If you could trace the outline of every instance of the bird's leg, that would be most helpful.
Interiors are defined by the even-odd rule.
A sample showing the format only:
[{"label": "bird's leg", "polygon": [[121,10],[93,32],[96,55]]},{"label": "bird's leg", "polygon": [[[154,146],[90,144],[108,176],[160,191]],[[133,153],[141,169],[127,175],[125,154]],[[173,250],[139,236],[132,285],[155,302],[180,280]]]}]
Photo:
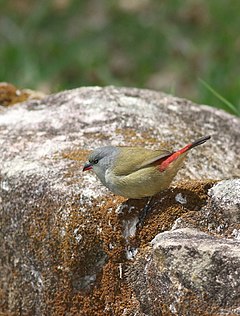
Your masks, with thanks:
[{"label": "bird's leg", "polygon": [[137,228],[142,227],[145,219],[151,209],[151,203],[153,199],[153,196],[149,198],[142,211],[140,214],[139,220],[137,224]]}]

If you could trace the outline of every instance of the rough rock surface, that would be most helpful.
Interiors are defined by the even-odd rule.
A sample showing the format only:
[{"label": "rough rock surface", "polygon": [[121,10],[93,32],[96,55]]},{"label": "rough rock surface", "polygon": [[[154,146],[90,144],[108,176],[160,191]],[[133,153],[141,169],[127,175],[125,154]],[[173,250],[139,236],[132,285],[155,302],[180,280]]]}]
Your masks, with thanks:
[{"label": "rough rock surface", "polygon": [[240,255],[239,242],[227,239],[216,238],[195,230],[185,228],[172,231],[164,232],[157,235],[151,242],[152,248],[142,256],[137,257],[129,272],[129,281],[134,284],[135,292],[141,304],[141,308],[142,312],[149,316],[156,315],[168,315],[172,313],[174,315],[227,315],[240,314]]},{"label": "rough rock surface", "polygon": [[[240,124],[238,119],[221,111],[204,106],[197,106],[188,101],[152,91],[111,87],[107,88],[95,88],[77,89],[49,96],[41,100],[17,104],[9,108],[0,108],[0,255],[0,313],[10,315],[149,315],[156,306],[149,305],[149,311],[142,310],[144,304],[129,276],[131,265],[149,255],[150,242],[157,234],[182,224],[191,227],[198,227],[198,213],[203,220],[199,228],[210,234],[216,233],[217,229],[210,230],[206,222],[212,210],[211,203],[216,205],[217,201],[207,195],[216,180],[240,176]],[[161,146],[176,148],[207,134],[212,135],[212,140],[190,153],[186,166],[180,171],[174,186],[154,197],[151,213],[142,229],[136,230],[139,213],[147,200],[127,200],[113,195],[99,183],[91,173],[82,174],[82,165],[86,158],[89,149],[108,144],[148,146],[154,148]],[[173,315],[175,310],[164,305],[163,315]],[[235,303],[233,295],[226,307],[229,311]],[[234,225],[230,235],[236,241],[237,229]],[[228,226],[232,224],[233,217],[228,216]],[[188,305],[182,305],[188,316]],[[202,292],[196,291],[196,295],[206,295]],[[196,220],[188,220],[188,214]],[[221,215],[221,222],[226,218]]]},{"label": "rough rock surface", "polygon": [[207,204],[203,207],[199,213],[190,212],[186,214],[177,220],[174,225],[174,228],[182,228],[186,227],[197,228],[207,232],[224,237],[232,238],[240,241],[240,179],[234,179],[222,181],[215,185],[209,190],[209,194],[210,198],[208,199]]}]

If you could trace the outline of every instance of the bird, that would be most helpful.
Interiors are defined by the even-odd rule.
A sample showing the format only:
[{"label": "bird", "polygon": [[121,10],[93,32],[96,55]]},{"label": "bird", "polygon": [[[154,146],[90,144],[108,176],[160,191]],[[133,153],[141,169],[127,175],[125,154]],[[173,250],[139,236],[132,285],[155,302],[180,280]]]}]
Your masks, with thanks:
[{"label": "bird", "polygon": [[183,166],[184,159],[189,151],[190,150],[204,143],[212,137],[210,136],[204,136],[197,140],[176,151],[169,151],[165,149],[152,150],[147,148],[137,147],[111,146],[106,146],[97,148],[90,153],[88,160],[83,167],[83,171],[91,170],[95,173],[105,187],[106,186],[113,193],[129,199],[139,199],[147,197],[152,197],[158,193],[168,188],[179,170]]}]

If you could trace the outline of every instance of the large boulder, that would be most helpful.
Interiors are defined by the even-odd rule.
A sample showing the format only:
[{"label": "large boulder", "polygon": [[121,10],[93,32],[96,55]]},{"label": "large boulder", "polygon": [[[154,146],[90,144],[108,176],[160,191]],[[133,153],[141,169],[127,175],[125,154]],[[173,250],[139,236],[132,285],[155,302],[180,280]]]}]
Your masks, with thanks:
[{"label": "large boulder", "polygon": [[[137,289],[144,287],[144,293],[148,293],[147,284],[139,285],[139,279],[133,277],[143,269],[148,264],[146,258],[156,251],[156,243],[149,243],[158,234],[167,230],[191,227],[194,231],[188,232],[187,238],[196,240],[196,250],[199,254],[199,261],[204,262],[204,253],[199,251],[202,239],[219,245],[213,237],[203,237],[194,230],[203,230],[207,234],[217,234],[216,214],[211,217],[215,229],[209,229],[205,222],[217,203],[212,197],[214,192],[221,194],[221,190],[207,192],[217,180],[240,177],[240,120],[221,111],[153,91],[112,87],[104,88],[95,87],[76,89],[49,96],[41,100],[35,100],[17,104],[7,108],[0,108],[0,219],[0,311],[7,314],[24,315],[156,315],[156,301],[166,299],[157,290],[147,305]],[[143,146],[151,148],[165,147],[176,149],[204,135],[212,135],[211,141],[191,152],[185,166],[179,173],[172,187],[156,196],[152,202],[152,210],[142,227],[137,228],[138,217],[147,200],[126,200],[111,193],[90,173],[82,173],[82,166],[90,149],[109,144]],[[236,312],[237,297],[232,295],[224,306],[216,297],[208,302],[224,312]],[[159,315],[172,315],[181,304],[187,315],[191,314],[186,299],[178,306],[169,297],[172,308],[168,304],[160,306]],[[232,221],[240,215],[236,209],[234,217],[228,216],[227,220],[234,224],[233,230],[224,232],[230,238],[235,238],[234,247],[238,241],[238,227]],[[224,283],[228,277],[234,277],[229,267],[225,273],[209,274],[209,278],[217,278]],[[188,288],[198,299],[208,293],[194,285]],[[160,272],[155,269],[150,278],[160,286],[164,282],[159,278]],[[233,244],[222,238],[221,245],[229,247]],[[181,273],[190,275],[192,264]],[[176,289],[165,282],[168,293]],[[173,263],[169,272],[176,268]],[[202,265],[211,264],[211,259]],[[237,186],[235,195],[240,194]],[[178,259],[184,261],[184,255]],[[224,253],[224,246],[219,250]],[[162,268],[159,262],[156,267]]]}]

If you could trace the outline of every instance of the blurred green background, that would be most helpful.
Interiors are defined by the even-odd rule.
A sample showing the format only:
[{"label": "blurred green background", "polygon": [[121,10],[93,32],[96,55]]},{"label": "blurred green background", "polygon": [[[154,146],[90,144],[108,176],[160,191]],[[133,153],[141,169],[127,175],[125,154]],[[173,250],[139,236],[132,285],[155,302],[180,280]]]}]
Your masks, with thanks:
[{"label": "blurred green background", "polygon": [[[22,0],[0,0],[0,81],[6,81],[14,84],[21,88],[31,88],[49,93],[65,89],[91,85],[106,85],[129,86],[159,90],[192,100],[199,103],[225,108],[232,113],[240,114],[240,0],[234,0],[172,0],[166,1],[148,0]],[[204,85],[199,78],[205,82],[233,105],[232,110]]]}]

